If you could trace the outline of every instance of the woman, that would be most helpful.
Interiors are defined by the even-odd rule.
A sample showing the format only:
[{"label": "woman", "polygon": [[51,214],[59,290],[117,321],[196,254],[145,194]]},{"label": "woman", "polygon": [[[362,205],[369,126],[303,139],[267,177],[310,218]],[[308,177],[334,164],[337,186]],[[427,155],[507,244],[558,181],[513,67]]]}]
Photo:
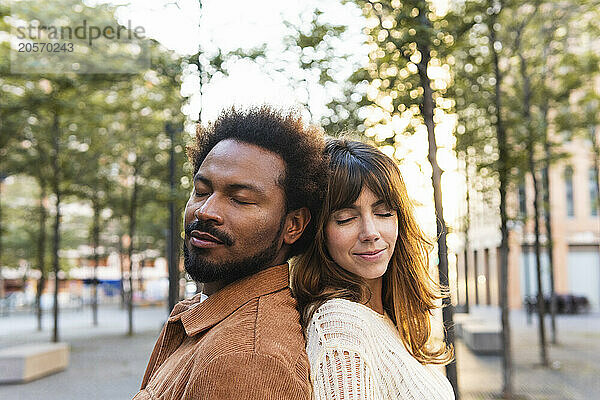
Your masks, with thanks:
[{"label": "woman", "polygon": [[451,361],[454,351],[442,343],[436,350],[427,344],[431,330],[429,318],[442,294],[441,288],[430,277],[428,271],[428,256],[431,246],[415,222],[412,207],[398,167],[394,161],[370,145],[346,139],[329,139],[325,151],[329,158],[330,173],[328,189],[321,214],[318,218],[316,238],[307,251],[295,260],[292,271],[292,289],[296,297],[306,335],[314,399],[376,400],[393,399],[454,399],[452,387],[442,374],[425,364],[444,364]]}]

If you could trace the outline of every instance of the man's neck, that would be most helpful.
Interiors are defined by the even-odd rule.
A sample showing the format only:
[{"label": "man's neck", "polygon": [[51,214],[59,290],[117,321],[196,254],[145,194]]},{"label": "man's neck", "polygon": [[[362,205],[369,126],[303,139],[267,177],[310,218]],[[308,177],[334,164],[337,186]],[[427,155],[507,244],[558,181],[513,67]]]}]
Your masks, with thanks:
[{"label": "man's neck", "polygon": [[225,281],[217,281],[215,282],[204,283],[202,293],[203,293],[208,296],[209,296],[215,293],[227,285]]}]

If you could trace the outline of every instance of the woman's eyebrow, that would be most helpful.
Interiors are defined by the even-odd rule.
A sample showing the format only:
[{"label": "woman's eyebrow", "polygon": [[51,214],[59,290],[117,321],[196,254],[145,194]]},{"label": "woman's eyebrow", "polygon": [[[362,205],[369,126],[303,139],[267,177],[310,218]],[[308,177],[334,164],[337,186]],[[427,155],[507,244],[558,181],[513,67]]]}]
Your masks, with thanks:
[{"label": "woman's eyebrow", "polygon": [[[348,206],[340,208],[332,212],[337,212],[345,210],[357,210],[360,208],[355,204],[353,204]],[[374,208],[378,206],[387,203],[382,199],[380,199],[371,204],[371,208]]]}]

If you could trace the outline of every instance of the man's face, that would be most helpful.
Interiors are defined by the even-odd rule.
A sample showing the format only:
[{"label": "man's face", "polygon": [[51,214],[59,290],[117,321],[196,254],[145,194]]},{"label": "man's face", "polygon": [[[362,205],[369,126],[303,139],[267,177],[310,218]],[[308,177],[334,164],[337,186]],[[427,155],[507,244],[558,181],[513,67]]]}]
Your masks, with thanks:
[{"label": "man's face", "polygon": [[184,254],[186,270],[193,279],[199,282],[232,281],[251,275],[272,264],[282,250],[282,234],[285,218],[285,195],[283,187],[278,183],[285,174],[285,163],[278,155],[255,145],[227,139],[220,142],[210,151],[194,177],[194,188],[186,206],[184,223],[185,227]]}]

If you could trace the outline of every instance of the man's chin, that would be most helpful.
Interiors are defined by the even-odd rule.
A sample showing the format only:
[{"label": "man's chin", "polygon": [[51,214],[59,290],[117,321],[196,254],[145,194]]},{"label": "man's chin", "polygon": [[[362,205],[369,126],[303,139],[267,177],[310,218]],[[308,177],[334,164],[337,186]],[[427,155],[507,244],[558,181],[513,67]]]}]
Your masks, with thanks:
[{"label": "man's chin", "polygon": [[225,260],[220,260],[210,256],[210,253],[201,251],[190,250],[187,245],[183,245],[184,259],[184,266],[186,271],[194,281],[205,283],[221,281],[229,283],[254,274],[272,265],[272,262],[276,259],[277,250],[274,244],[255,255],[241,259]]},{"label": "man's chin", "polygon": [[212,259],[206,255],[207,252],[202,249],[191,248],[191,250],[186,246],[184,246],[184,267],[186,271],[194,281],[205,283],[219,281],[227,278],[228,273],[225,264]]}]

